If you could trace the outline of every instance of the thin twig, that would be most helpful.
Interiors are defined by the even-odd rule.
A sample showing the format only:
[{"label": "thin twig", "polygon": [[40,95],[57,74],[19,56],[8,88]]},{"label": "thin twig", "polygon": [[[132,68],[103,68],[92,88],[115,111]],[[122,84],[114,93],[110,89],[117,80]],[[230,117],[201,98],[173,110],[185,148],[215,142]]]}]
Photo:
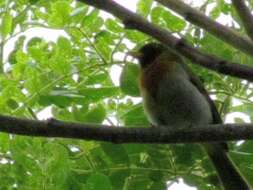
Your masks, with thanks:
[{"label": "thin twig", "polygon": [[246,0],[232,0],[233,5],[237,12],[243,24],[249,37],[253,40],[253,15],[251,14],[251,10],[246,6],[245,1]]}]

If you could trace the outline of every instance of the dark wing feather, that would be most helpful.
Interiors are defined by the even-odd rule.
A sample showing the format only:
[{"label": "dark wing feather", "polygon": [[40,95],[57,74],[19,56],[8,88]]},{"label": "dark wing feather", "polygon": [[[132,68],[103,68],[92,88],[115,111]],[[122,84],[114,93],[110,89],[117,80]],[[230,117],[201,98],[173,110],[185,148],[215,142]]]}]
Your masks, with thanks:
[{"label": "dark wing feather", "polygon": [[191,82],[204,96],[208,102],[210,106],[213,118],[213,124],[219,124],[223,123],[223,122],[217,109],[213,101],[210,97],[208,93],[203,85],[203,84],[198,77],[194,75],[194,74],[190,69],[185,63],[181,62],[182,67],[184,68],[188,75]]}]

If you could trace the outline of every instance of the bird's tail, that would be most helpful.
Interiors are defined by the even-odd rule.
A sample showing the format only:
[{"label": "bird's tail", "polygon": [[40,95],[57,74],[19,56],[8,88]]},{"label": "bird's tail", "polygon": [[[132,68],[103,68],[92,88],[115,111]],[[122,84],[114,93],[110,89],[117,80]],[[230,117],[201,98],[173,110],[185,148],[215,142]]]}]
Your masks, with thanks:
[{"label": "bird's tail", "polygon": [[219,178],[222,183],[225,190],[251,190],[250,186],[249,186],[245,180],[239,172],[236,167],[228,156],[225,149],[224,148],[221,143],[213,143],[209,144],[205,144],[204,146],[216,170],[218,174]]}]

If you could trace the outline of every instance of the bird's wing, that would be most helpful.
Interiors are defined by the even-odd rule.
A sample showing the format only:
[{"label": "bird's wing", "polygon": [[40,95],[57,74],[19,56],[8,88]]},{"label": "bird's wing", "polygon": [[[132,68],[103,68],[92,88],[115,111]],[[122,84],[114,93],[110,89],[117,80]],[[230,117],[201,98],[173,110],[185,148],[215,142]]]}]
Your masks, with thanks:
[{"label": "bird's wing", "polygon": [[213,124],[219,124],[223,123],[223,122],[217,109],[213,101],[210,97],[203,84],[200,80],[190,69],[185,63],[181,62],[182,67],[183,67],[188,75],[189,79],[191,82],[204,96],[208,102],[210,106],[213,118]]}]

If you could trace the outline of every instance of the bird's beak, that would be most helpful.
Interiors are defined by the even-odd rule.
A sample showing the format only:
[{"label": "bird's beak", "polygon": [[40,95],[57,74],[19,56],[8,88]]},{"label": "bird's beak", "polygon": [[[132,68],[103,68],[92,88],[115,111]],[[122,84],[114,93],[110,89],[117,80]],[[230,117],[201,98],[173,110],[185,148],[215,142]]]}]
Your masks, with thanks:
[{"label": "bird's beak", "polygon": [[128,54],[127,55],[131,56],[137,59],[141,58],[143,54],[139,52],[135,51],[130,51],[126,53]]}]

